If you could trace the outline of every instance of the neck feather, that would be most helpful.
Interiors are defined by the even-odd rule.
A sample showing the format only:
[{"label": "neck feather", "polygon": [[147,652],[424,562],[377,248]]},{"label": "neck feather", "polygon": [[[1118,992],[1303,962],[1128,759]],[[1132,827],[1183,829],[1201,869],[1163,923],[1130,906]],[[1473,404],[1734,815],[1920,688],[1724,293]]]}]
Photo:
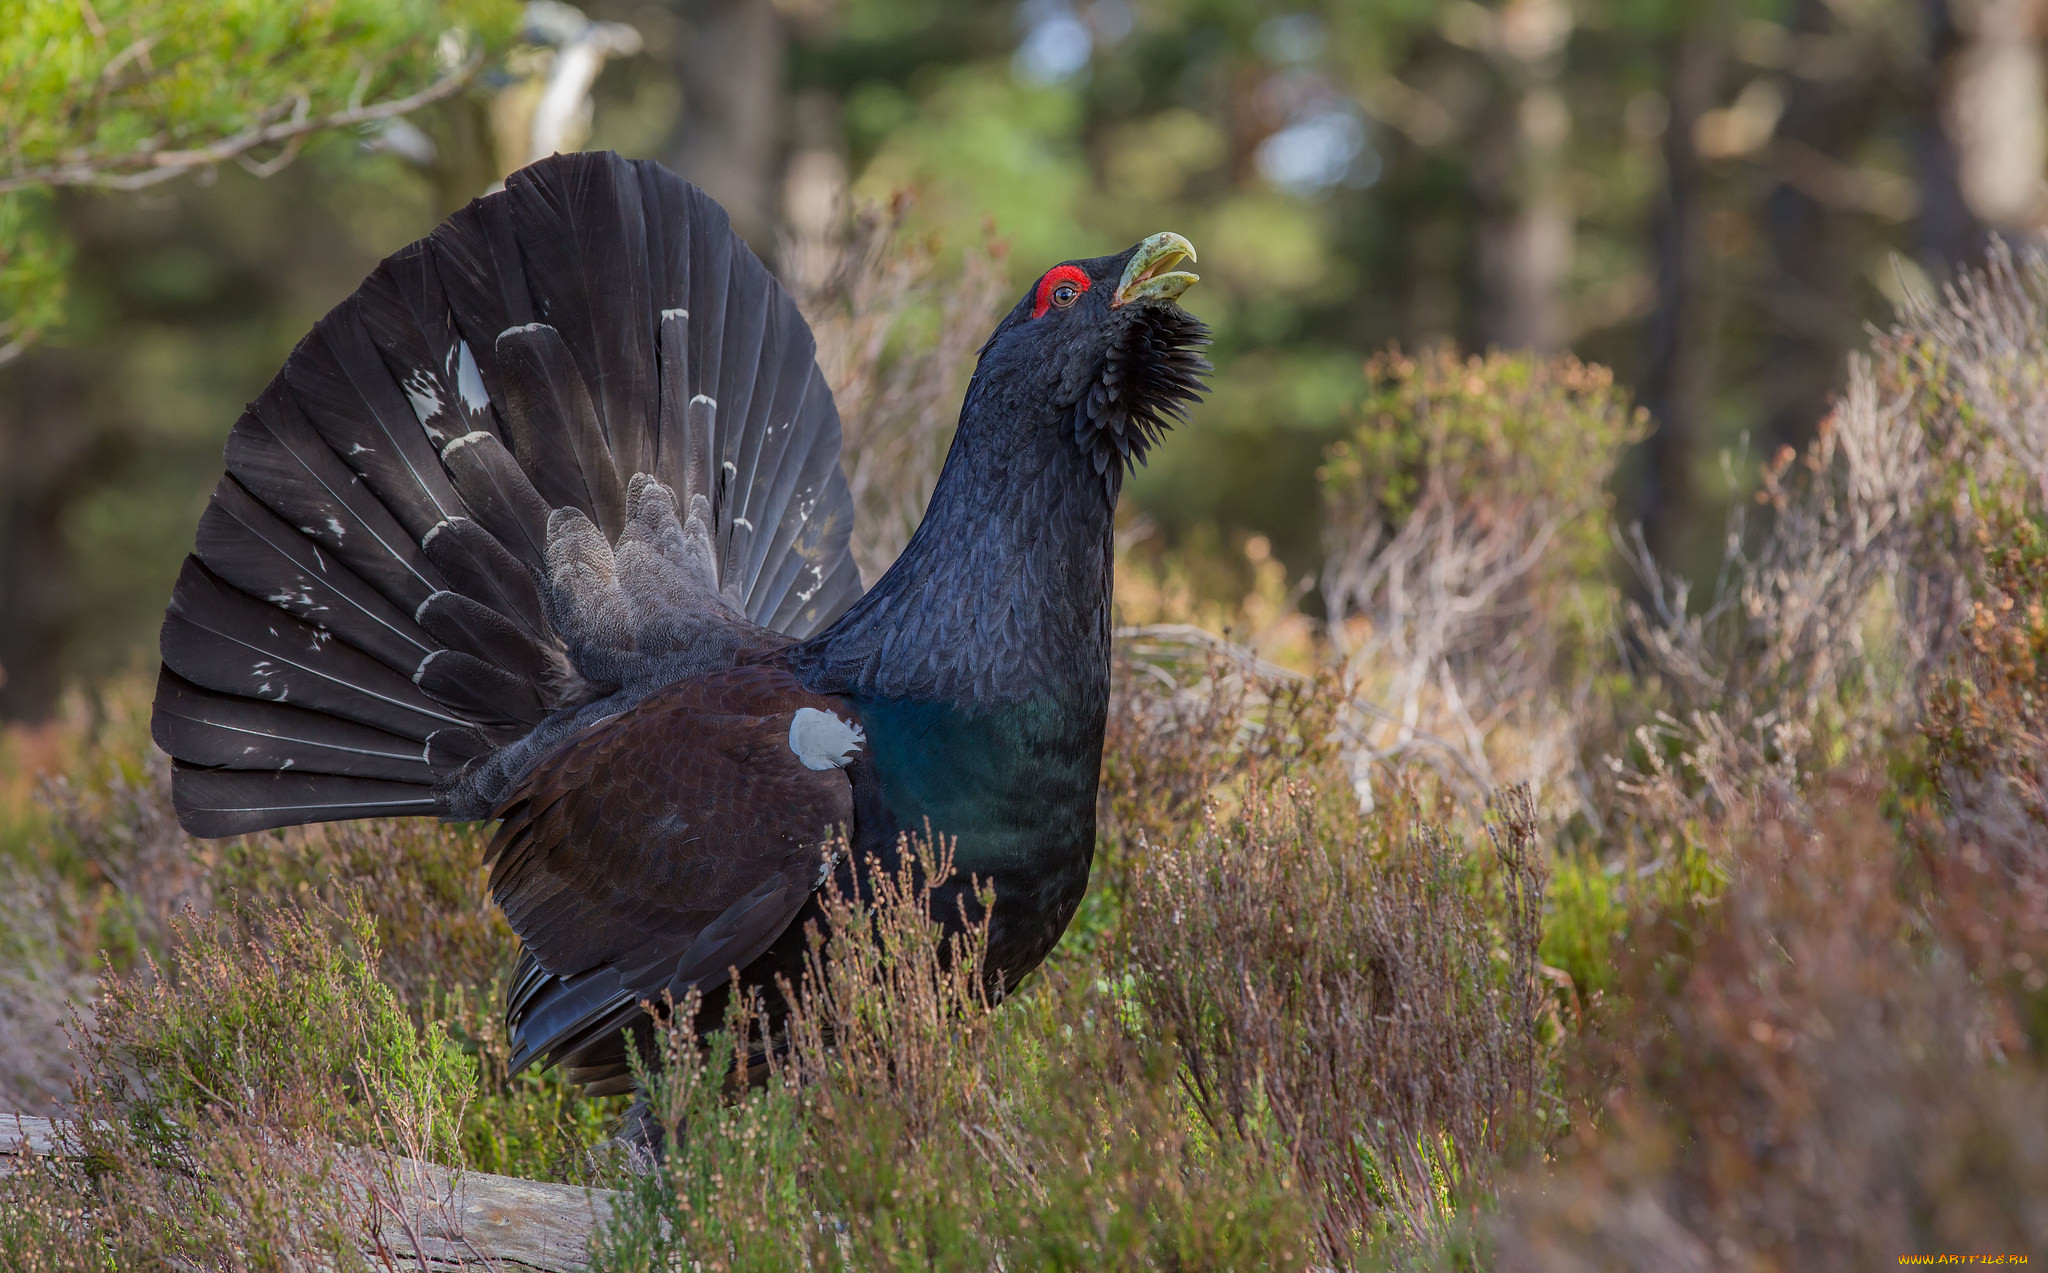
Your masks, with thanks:
[{"label": "neck feather", "polygon": [[1098,694],[1108,672],[1114,505],[1121,475],[1106,481],[1074,441],[1063,410],[1023,426],[981,420],[972,395],[923,521],[886,575],[832,627],[790,653],[793,667],[816,690],[864,697],[983,703]]}]

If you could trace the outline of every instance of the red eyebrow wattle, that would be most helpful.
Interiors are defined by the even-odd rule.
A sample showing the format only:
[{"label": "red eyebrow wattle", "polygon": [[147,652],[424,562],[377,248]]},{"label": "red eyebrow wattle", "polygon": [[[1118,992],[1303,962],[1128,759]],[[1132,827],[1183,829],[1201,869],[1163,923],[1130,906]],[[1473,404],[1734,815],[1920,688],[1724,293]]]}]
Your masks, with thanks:
[{"label": "red eyebrow wattle", "polygon": [[1083,270],[1074,265],[1062,265],[1054,268],[1041,278],[1037,288],[1033,311],[1031,317],[1035,319],[1042,317],[1047,311],[1051,302],[1051,293],[1061,283],[1071,283],[1078,291],[1085,292],[1090,288],[1092,282]]}]

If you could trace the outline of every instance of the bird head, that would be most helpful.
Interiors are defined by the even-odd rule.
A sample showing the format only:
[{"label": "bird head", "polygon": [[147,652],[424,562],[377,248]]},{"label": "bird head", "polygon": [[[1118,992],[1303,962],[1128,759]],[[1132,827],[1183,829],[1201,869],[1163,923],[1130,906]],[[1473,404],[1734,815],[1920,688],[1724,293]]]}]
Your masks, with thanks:
[{"label": "bird head", "polygon": [[1044,422],[1049,412],[1103,475],[1143,462],[1148,449],[1207,387],[1201,378],[1213,368],[1197,350],[1209,343],[1209,328],[1176,303],[1198,276],[1175,267],[1196,262],[1194,245],[1178,234],[1162,231],[1115,255],[1063,262],[1038,277],[982,347],[972,394],[1023,409],[1003,412],[1008,418]]}]

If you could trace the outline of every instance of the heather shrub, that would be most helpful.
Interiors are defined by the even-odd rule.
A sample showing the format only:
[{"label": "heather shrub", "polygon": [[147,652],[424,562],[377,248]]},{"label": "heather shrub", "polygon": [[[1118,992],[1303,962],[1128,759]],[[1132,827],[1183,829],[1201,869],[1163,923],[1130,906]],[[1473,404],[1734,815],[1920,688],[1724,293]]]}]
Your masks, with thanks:
[{"label": "heather shrub", "polygon": [[213,886],[224,893],[324,916],[354,906],[372,927],[379,951],[378,974],[415,1020],[441,1026],[477,1069],[474,1097],[463,1113],[459,1165],[499,1174],[584,1183],[606,1175],[608,1154],[598,1152],[628,1102],[623,1098],[586,1098],[557,1071],[508,1074],[511,1049],[501,1011],[499,986],[517,951],[516,939],[489,898],[478,830],[416,819],[333,824],[222,841]]},{"label": "heather shrub", "polygon": [[2009,514],[1979,529],[1984,565],[1948,676],[1934,689],[1922,730],[1930,746],[1929,760],[1947,813],[1983,847],[2000,849],[2009,866],[2021,870],[2041,855],[2042,833],[2048,830],[2048,722],[2042,693],[2048,674],[2048,537],[2038,520]]},{"label": "heather shrub", "polygon": [[1351,700],[1345,725],[1354,781],[1368,806],[1374,798],[1375,770],[1409,759],[1426,764],[1470,800],[1507,781],[1529,781],[1562,809],[1578,799],[1573,781],[1585,725],[1579,714],[1602,667],[1619,600],[1611,578],[1608,482],[1625,449],[1644,434],[1644,422],[1603,367],[1503,353],[1465,359],[1441,349],[1421,357],[1381,354],[1365,364],[1366,390],[1347,436],[1332,448],[1323,471],[1328,556],[1320,587]]},{"label": "heather shrub", "polygon": [[1978,974],[2000,989],[2009,1045],[2048,1049],[2048,771],[2044,771],[2043,747],[2048,744],[2048,615],[2048,538],[2038,517],[2007,514],[1981,532],[1985,567],[1947,675],[1932,693],[1922,730],[1928,746],[1924,766],[1935,787],[1930,810],[1940,829],[1921,833],[1922,861],[1944,899],[1949,933],[1967,952]]},{"label": "heather shrub", "polygon": [[339,918],[342,937],[303,912],[269,909],[181,923],[172,966],[163,977],[111,977],[102,983],[96,1020],[80,1041],[90,1068],[81,1106],[119,1117],[135,1135],[171,1146],[188,1138],[199,1118],[294,1127],[335,1139],[373,1138],[380,1127],[403,1125],[424,1158],[453,1158],[463,1107],[474,1094],[475,1072],[438,1023],[417,1027],[392,987],[381,978],[374,920],[351,898]]},{"label": "heather shrub", "polygon": [[1650,599],[1630,617],[1632,666],[1662,710],[1613,761],[1609,853],[1669,882],[1630,897],[1626,941],[1609,947],[1613,989],[1593,1014],[1569,1087],[1586,1106],[1555,1170],[1527,1171],[1505,1202],[1496,1251],[1502,1269],[1868,1267],[1910,1255],[2033,1251],[2048,1238],[2044,987],[2048,934],[2038,762],[2044,496],[2039,373],[2048,339],[2048,265],[1995,250],[1986,271],[1912,305],[1850,370],[1848,387],[1812,448],[1775,457],[1762,471],[1753,524],[1734,523],[1724,577],[1704,606],[1691,606],[1683,584],[1644,566]]},{"label": "heather shrub", "polygon": [[1439,829],[1425,824],[1360,826],[1299,782],[1249,785],[1227,821],[1212,815],[1194,835],[1153,847],[1133,874],[1122,936],[1140,1020],[1178,1048],[1196,1111],[1218,1138],[1243,1140],[1279,1157],[1313,1197],[1318,1245],[1325,1259],[1347,1267],[1391,1234],[1401,1247],[1441,1244],[1505,1154],[1541,1140],[1537,1102],[1547,1075],[1540,1020],[1547,993],[1536,980],[1543,886],[1533,805],[1526,788],[1504,794],[1492,829],[1503,905],[1491,915],[1475,861]]},{"label": "heather shrub", "polygon": [[[664,1036],[664,1066],[648,1080],[670,1146],[666,1160],[616,1216],[595,1267],[609,1269],[973,1268],[1232,1269],[1301,1267],[1307,1214],[1290,1176],[1238,1139],[1218,1140],[1189,1118],[1171,1050],[1131,1035],[1107,986],[1059,974],[1043,977],[992,1013],[981,971],[982,928],[947,943],[929,916],[930,893],[908,876],[870,879],[872,906],[841,898],[825,907],[835,939],[831,963],[812,962],[765,1087],[727,1097],[758,1033],[738,1010],[724,1034],[702,1042],[675,1028]],[[927,862],[943,871],[947,852],[926,846]]]},{"label": "heather shrub", "polygon": [[331,925],[308,913],[266,906],[174,921],[171,963],[159,976],[148,957],[134,974],[109,973],[102,981],[93,1021],[78,1025],[72,1156],[42,1159],[0,1184],[0,1267],[34,1269],[77,1258],[81,1267],[186,1267],[195,1261],[240,1268],[295,1268],[316,1257],[342,1268],[369,1267],[357,1251],[387,1217],[400,1221],[430,1203],[407,1195],[386,1160],[364,1155],[365,1148],[458,1162],[463,1111],[475,1092],[474,1068],[439,1024],[417,1025],[380,973],[374,921],[352,900]]},{"label": "heather shrub", "polygon": [[1811,816],[1767,818],[1732,845],[1733,876],[1720,898],[1677,909],[1641,929],[1617,970],[1624,994],[1589,1042],[1575,1086],[1599,1105],[1553,1169],[1528,1170],[1507,1197],[1497,1233],[1497,1267],[1506,1270],[1613,1268],[1872,1268],[1910,1254],[2037,1251],[2048,1234],[2048,1072],[2040,1050],[1999,1037],[1999,992],[1971,975],[1968,954],[1942,935],[1944,912],[1977,913],[1986,895],[1955,896],[1915,884],[1894,829],[1875,813],[1881,792],[1868,784],[1835,783],[1817,797]]},{"label": "heather shrub", "polygon": [[2039,581],[2001,554],[2048,511],[2048,433],[2039,368],[2048,361],[2048,259],[1994,245],[1984,270],[1964,274],[1940,295],[1914,298],[1866,356],[1850,359],[1846,388],[1806,452],[1781,451],[1764,466],[1749,510],[1738,508],[1728,532],[1728,554],[1713,594],[1697,604],[1687,583],[1659,569],[1637,541],[1630,555],[1647,596],[1626,624],[1633,673],[1656,693],[1657,712],[1611,760],[1617,837],[1652,855],[1713,840],[1800,801],[1818,778],[1848,765],[1891,772],[1909,802],[1939,780],[1933,772],[1962,753],[1923,756],[1919,744],[1931,709],[1940,723],[1965,702],[1956,678],[1981,625],[1978,604],[2012,600],[2021,615]]}]

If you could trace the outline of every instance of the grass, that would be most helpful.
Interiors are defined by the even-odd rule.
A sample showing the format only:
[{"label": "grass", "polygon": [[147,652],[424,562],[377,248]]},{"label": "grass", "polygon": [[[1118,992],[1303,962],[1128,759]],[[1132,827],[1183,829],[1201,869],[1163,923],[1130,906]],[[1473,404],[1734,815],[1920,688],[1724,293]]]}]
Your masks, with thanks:
[{"label": "grass", "polygon": [[[1815,447],[1771,461],[1711,596],[1644,562],[1632,601],[1587,546],[1622,538],[1576,468],[1499,440],[1561,437],[1592,417],[1589,470],[1608,473],[1635,425],[1601,372],[1509,358],[1377,361],[1359,434],[1327,481],[1382,482],[1360,456],[1392,456],[1404,486],[1333,492],[1333,535],[1350,534],[1344,632],[1318,634],[1266,575],[1233,616],[1238,643],[1200,633],[1181,576],[1143,574],[1127,598],[1147,622],[1122,636],[1104,760],[1096,873],[1076,925],[1042,971],[992,1008],[977,973],[981,934],[941,942],[916,887],[880,879],[871,912],[836,903],[834,960],[809,975],[764,1083],[731,1081],[761,1027],[742,1013],[707,1041],[672,1034],[644,1082],[668,1137],[666,1161],[640,1176],[604,1148],[624,1099],[589,1100],[549,1075],[507,1079],[496,993],[515,946],[486,899],[474,832],[386,822],[193,843],[168,815],[166,774],[144,742],[140,681],[77,700],[62,725],[3,745],[58,772],[32,799],[16,768],[0,791],[0,1074],[17,1106],[65,1110],[92,1122],[91,1157],[0,1180],[0,1269],[356,1266],[381,1187],[360,1148],[625,1191],[592,1257],[606,1270],[1870,1268],[1912,1253],[2048,1250],[2048,819],[2039,755],[2048,693],[2048,443],[2024,368],[2047,365],[2048,267],[1997,257],[1986,274],[1874,342]],[[1414,518],[1462,552],[1460,573],[1412,574],[1430,552]],[[1403,412],[1429,409],[1430,448],[1402,448]],[[1395,677],[1361,650],[1400,650]]]}]

